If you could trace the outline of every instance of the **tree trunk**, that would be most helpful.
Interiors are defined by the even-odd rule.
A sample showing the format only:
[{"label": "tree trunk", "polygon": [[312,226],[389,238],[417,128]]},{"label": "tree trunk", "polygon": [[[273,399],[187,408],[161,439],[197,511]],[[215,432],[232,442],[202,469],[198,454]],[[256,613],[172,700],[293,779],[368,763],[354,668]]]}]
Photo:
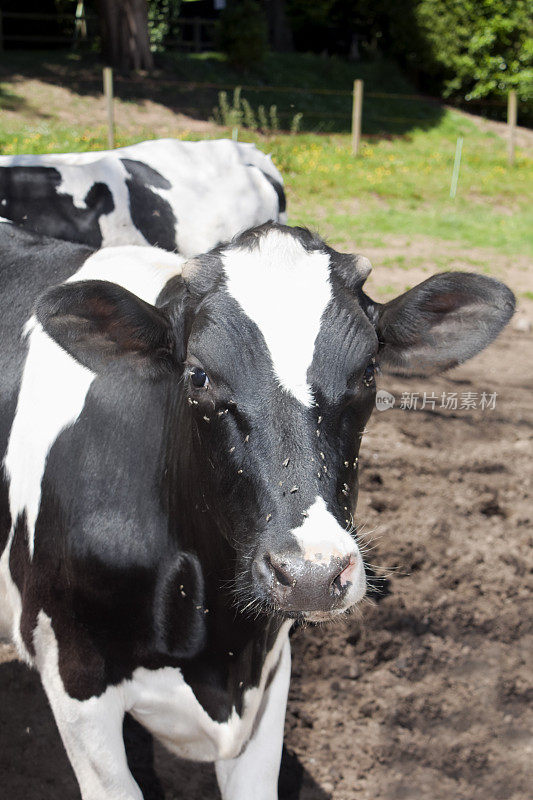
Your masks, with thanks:
[{"label": "tree trunk", "polygon": [[272,49],[279,52],[289,52],[293,50],[292,32],[287,17],[285,7],[285,0],[262,0],[261,4],[267,19],[269,30],[269,39]]},{"label": "tree trunk", "polygon": [[97,0],[101,25],[103,45],[102,49],[104,57],[110,65],[122,71],[138,70],[142,69],[150,71],[153,67],[153,58],[151,50],[148,29],[148,17],[147,0]]}]

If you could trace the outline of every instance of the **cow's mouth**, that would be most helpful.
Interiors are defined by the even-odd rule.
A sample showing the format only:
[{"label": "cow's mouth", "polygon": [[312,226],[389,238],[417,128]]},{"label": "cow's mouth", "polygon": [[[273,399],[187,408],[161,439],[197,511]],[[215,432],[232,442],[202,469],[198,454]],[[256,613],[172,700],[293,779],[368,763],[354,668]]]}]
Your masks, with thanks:
[{"label": "cow's mouth", "polygon": [[339,609],[327,612],[314,611],[302,615],[303,621],[314,623],[321,623],[334,622],[341,616],[350,612],[352,607],[345,609]]}]

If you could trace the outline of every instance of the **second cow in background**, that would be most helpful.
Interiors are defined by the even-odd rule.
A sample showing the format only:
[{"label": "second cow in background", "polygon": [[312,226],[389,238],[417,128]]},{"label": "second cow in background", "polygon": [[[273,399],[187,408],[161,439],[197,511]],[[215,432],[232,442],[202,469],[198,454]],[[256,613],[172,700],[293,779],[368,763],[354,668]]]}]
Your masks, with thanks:
[{"label": "second cow in background", "polygon": [[162,139],[144,142],[110,151],[41,155],[0,156],[0,215],[36,232],[98,248],[123,244],[153,245],[191,257],[229,240],[236,234],[267,221],[286,222],[286,205],[282,177],[268,156],[251,144],[222,140],[189,142],[173,139]]}]

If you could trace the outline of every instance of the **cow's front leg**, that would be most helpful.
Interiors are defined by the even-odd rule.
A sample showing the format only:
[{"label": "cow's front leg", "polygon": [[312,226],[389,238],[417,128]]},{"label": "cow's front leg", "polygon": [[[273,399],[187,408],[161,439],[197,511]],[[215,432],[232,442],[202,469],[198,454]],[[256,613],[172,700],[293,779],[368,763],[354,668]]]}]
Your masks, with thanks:
[{"label": "cow's front leg", "polygon": [[282,651],[281,657],[274,677],[264,696],[259,722],[251,738],[240,756],[231,760],[221,760],[216,762],[216,773],[223,800],[277,800],[278,794],[277,787],[283,742],[284,724],[291,665],[290,644],[287,640]]},{"label": "cow's front leg", "polygon": [[128,768],[122,733],[125,708],[124,693],[120,687],[111,686],[102,694],[82,701],[74,699],[66,692],[59,672],[57,642],[49,618],[41,612],[34,636],[36,655],[36,664],[40,672],[42,683],[48,697],[61,737],[79,784],[83,800],[142,800],[143,796]]}]

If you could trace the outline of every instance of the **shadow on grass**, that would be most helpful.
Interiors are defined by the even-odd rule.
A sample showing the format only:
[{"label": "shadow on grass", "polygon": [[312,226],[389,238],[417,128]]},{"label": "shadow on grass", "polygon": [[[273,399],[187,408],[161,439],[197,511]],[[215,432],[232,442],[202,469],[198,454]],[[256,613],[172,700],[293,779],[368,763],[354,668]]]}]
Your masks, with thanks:
[{"label": "shadow on grass", "polygon": [[9,111],[30,113],[41,119],[48,119],[50,115],[36,108],[24,98],[4,86],[0,85],[0,111]]},{"label": "shadow on grass", "polygon": [[[363,134],[381,137],[404,135],[414,129],[428,129],[438,124],[445,111],[439,102],[416,96],[412,87],[394,63],[381,59],[370,62],[353,63],[336,57],[324,57],[313,54],[270,54],[262,64],[248,73],[240,73],[229,66],[218,53],[191,55],[173,53],[160,57],[158,70],[151,75],[115,76],[115,95],[122,100],[135,102],[150,100],[161,104],[172,110],[200,120],[210,120],[219,101],[219,92],[225,89],[231,102],[233,87],[240,86],[256,116],[260,105],[264,107],[268,117],[271,106],[275,106],[280,129],[288,131],[296,114],[301,114],[300,131],[323,133],[347,133],[351,127],[352,99],[351,93],[354,79],[359,78],[364,81]],[[102,91],[101,65],[94,54],[11,51],[9,62],[0,67],[0,78],[6,83],[14,74],[66,87],[80,96],[100,96]]]}]

